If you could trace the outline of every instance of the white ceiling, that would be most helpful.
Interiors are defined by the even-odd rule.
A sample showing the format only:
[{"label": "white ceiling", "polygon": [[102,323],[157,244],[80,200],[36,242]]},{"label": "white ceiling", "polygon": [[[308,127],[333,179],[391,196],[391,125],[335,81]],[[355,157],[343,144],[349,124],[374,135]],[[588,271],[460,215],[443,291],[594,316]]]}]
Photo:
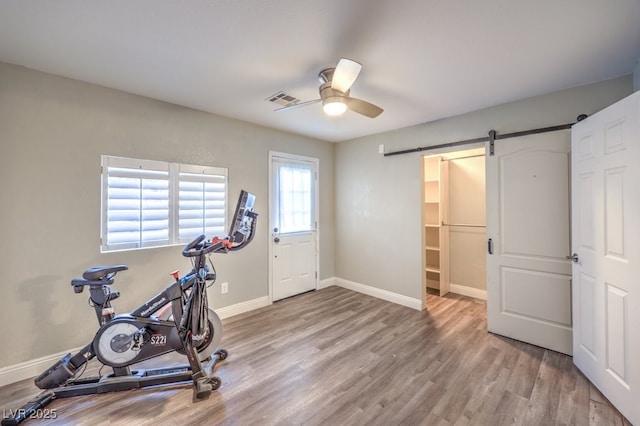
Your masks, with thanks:
[{"label": "white ceiling", "polygon": [[[174,0],[0,0],[0,60],[254,123],[329,141],[340,141],[443,118],[494,105],[629,74],[640,55],[640,0],[205,0],[178,1]],[[334,65],[341,56],[360,61],[364,67],[350,94],[385,108],[384,113],[373,120],[349,111],[339,118],[325,117],[319,104],[278,113],[265,99],[280,89],[304,101],[318,98],[318,72]]]}]

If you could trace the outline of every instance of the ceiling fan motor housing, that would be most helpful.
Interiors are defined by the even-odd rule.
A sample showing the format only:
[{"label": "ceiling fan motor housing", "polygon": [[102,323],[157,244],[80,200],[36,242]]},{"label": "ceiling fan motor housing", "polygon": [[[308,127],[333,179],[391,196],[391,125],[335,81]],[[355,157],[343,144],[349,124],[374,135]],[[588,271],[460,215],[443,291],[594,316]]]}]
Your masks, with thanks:
[{"label": "ceiling fan motor housing", "polygon": [[331,81],[322,84],[319,89],[320,96],[323,102],[339,101],[340,102],[347,103],[349,91],[345,92],[342,92],[331,87]]}]

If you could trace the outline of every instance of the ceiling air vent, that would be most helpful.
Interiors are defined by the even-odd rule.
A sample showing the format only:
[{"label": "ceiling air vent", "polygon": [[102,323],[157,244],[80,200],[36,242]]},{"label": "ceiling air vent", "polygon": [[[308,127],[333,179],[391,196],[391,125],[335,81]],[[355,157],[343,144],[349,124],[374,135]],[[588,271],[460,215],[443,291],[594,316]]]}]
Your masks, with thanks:
[{"label": "ceiling air vent", "polygon": [[294,105],[299,103],[301,99],[298,99],[282,91],[280,91],[264,100],[286,107]]}]

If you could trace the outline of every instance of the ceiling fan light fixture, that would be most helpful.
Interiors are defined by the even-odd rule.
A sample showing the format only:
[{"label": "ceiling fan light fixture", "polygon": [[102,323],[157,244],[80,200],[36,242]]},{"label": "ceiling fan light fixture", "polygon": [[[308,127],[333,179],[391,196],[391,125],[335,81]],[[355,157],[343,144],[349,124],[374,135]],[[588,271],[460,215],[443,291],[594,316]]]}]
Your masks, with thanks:
[{"label": "ceiling fan light fixture", "polygon": [[323,109],[326,114],[330,116],[338,116],[343,114],[347,110],[347,105],[344,98],[336,97],[332,97],[330,98],[326,98],[323,102]]}]

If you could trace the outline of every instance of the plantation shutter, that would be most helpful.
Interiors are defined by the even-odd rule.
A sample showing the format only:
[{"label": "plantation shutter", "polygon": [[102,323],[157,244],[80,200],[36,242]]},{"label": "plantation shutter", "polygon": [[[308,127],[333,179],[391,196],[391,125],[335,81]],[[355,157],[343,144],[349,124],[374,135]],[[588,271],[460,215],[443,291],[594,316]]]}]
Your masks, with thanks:
[{"label": "plantation shutter", "polygon": [[216,236],[225,237],[226,233],[225,225],[227,181],[227,171],[223,168],[183,165],[178,165],[178,238],[180,242],[187,242],[202,234],[208,237]]},{"label": "plantation shutter", "polygon": [[169,218],[170,212],[170,191],[169,168],[168,163],[113,157],[103,157],[103,214],[106,218],[103,222],[103,232],[102,251],[167,245],[170,240]]}]

